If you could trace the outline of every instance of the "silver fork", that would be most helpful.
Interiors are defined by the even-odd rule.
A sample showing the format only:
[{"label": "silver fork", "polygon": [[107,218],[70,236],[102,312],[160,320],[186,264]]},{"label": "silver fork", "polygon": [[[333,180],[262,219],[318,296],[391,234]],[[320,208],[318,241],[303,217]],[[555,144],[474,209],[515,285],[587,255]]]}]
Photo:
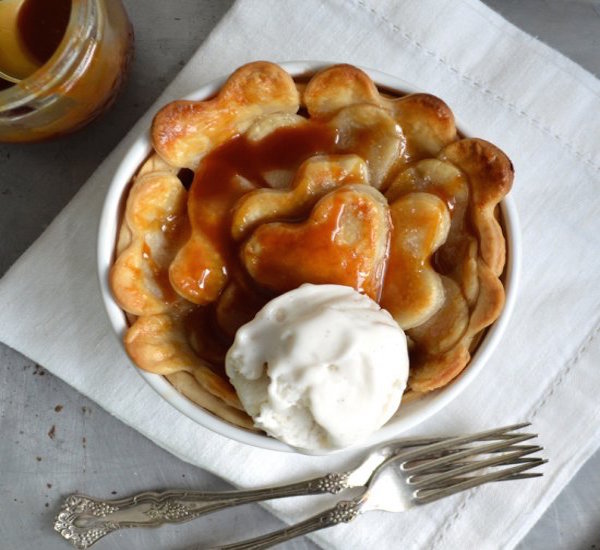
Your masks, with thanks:
[{"label": "silver fork", "polygon": [[[118,529],[133,527],[158,527],[165,524],[186,522],[219,510],[248,503],[287,497],[330,493],[335,494],[349,488],[365,486],[375,468],[388,458],[404,449],[430,444],[448,438],[407,438],[389,442],[370,451],[359,466],[349,471],[328,473],[322,476],[290,484],[259,489],[218,492],[175,490],[160,492],[145,492],[121,499],[99,499],[76,493],[67,497],[54,523],[54,529],[74,546],[79,549],[86,549],[108,534]],[[514,425],[503,430],[516,429],[524,425]]]},{"label": "silver fork", "polygon": [[[346,489],[365,486],[378,466],[405,450],[443,442],[450,438],[406,438],[389,442],[370,451],[360,465],[350,471],[329,473],[319,477],[291,484],[261,489],[223,492],[211,492],[180,490],[141,493],[128,498],[103,500],[77,494],[67,497],[55,521],[54,529],[77,548],[85,550],[106,535],[118,529],[130,527],[156,527],[169,523],[182,523],[222,509],[248,503],[293,496],[324,494],[329,493],[336,494]],[[469,436],[469,440],[500,440],[504,446],[510,441],[515,443],[514,438],[523,436],[509,433],[529,425],[528,423],[521,423]],[[450,448],[440,447],[436,456],[442,457],[450,452]]]},{"label": "silver fork", "polygon": [[542,476],[539,472],[524,472],[548,462],[544,459],[527,456],[543,449],[538,445],[517,445],[523,441],[536,437],[536,434],[517,434],[493,443],[482,443],[481,433],[471,436],[453,438],[417,448],[402,451],[388,458],[375,468],[362,494],[353,499],[340,501],[334,506],[304,521],[281,530],[252,539],[224,546],[219,546],[217,550],[257,550],[267,548],[315,531],[353,520],[362,513],[373,511],[401,512],[489,482],[531,478]]}]

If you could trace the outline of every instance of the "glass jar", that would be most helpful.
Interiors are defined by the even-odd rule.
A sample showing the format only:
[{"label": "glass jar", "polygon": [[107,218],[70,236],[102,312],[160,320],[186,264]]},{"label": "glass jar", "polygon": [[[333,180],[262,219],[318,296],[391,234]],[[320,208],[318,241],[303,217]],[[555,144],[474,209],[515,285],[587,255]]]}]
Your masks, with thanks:
[{"label": "glass jar", "polygon": [[64,36],[55,52],[43,66],[23,80],[0,91],[0,141],[9,142],[39,141],[71,132],[85,125],[102,113],[112,104],[123,82],[131,58],[133,42],[133,31],[121,0],[72,0],[69,19]]}]

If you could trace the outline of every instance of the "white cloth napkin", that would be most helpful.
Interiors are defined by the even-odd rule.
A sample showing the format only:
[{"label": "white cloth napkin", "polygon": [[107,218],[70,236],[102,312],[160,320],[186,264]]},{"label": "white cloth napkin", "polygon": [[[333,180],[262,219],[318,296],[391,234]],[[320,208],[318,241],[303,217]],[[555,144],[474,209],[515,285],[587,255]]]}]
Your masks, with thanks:
[{"label": "white cloth napkin", "polygon": [[[183,95],[250,60],[318,59],[356,63],[394,74],[445,99],[465,124],[506,151],[517,168],[514,194],[522,221],[524,263],[518,303],[508,330],[493,358],[472,385],[451,405],[413,432],[422,434],[472,431],[526,419],[533,421],[550,460],[541,479],[483,487],[401,515],[372,513],[353,523],[315,534],[315,540],[326,548],[512,548],[521,538],[600,443],[599,292],[600,256],[600,82],[566,58],[515,28],[476,0],[305,0],[296,2],[239,0],[149,112],[144,116],[53,223],[0,281],[0,340],[38,362],[129,425],[178,456],[242,486],[256,486],[295,479],[348,465],[353,457],[346,454],[318,458],[265,451],[235,443],[195,425],[158,397],[129,365],[106,320],[97,287],[95,269],[95,243],[99,211],[112,175],[138,128],[147,128],[157,106]],[[295,522],[316,509],[306,502],[292,499],[271,504],[277,516]]]}]

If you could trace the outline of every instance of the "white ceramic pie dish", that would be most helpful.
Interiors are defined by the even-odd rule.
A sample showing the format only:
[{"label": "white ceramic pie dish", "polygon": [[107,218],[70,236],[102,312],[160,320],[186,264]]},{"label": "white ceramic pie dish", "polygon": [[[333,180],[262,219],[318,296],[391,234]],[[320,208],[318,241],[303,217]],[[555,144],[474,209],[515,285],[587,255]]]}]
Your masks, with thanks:
[{"label": "white ceramic pie dish", "polygon": [[[497,346],[506,328],[514,306],[520,269],[521,244],[517,210],[510,194],[500,204],[506,234],[507,250],[507,261],[504,279],[506,302],[501,315],[487,331],[466,369],[449,385],[418,400],[402,405],[398,413],[383,427],[362,443],[359,447],[367,447],[396,437],[403,432],[419,424],[439,411],[457,397],[480,372]],[[141,131],[134,143],[124,156],[108,189],[100,219],[97,252],[99,282],[102,296],[110,322],[121,345],[127,326],[125,314],[113,298],[108,279],[109,268],[113,263],[123,195],[127,189],[132,177],[151,151],[149,131],[145,129]],[[251,432],[235,426],[204,410],[181,394],[162,376],[141,371],[130,360],[127,368],[134,368],[157,393],[181,413],[204,427],[224,436],[246,444],[272,450],[297,452],[292,447],[265,435]],[[424,91],[401,79],[378,71],[361,67],[374,81],[378,86],[404,94]],[[324,67],[334,64],[329,62],[300,61],[279,64],[294,77],[311,74]],[[227,76],[201,87],[184,99],[200,100],[213,96],[222,86]],[[457,119],[458,130],[465,136],[478,136],[477,132],[471,132]]]}]

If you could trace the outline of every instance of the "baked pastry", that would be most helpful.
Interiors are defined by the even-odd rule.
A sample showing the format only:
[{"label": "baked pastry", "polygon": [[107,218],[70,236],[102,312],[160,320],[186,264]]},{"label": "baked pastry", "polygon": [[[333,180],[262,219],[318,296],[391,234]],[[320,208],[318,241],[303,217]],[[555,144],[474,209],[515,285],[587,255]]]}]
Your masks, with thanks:
[{"label": "baked pastry", "polygon": [[[428,94],[391,95],[380,92],[368,75],[351,65],[336,65],[318,72],[306,82],[297,82],[278,65],[256,61],[236,70],[214,98],[203,101],[176,101],[159,110],[151,129],[153,153],[138,171],[128,195],[110,279],[115,298],[131,322],[124,340],[128,353],[140,368],[166,376],[177,389],[206,409],[239,426],[253,427],[223,370],[224,357],[239,327],[249,321],[269,300],[304,283],[348,285],[378,301],[405,331],[409,339],[410,371],[407,397],[414,398],[449,384],[466,367],[486,328],[496,320],[505,302],[501,279],[507,253],[498,205],[513,185],[513,167],[507,156],[490,142],[459,136],[451,110],[442,100]],[[182,168],[194,170],[194,180],[188,191],[178,176]]]},{"label": "baked pastry", "polygon": [[260,225],[241,247],[241,259],[249,275],[259,285],[278,294],[294,289],[304,283],[323,284],[332,283],[350,286],[377,300],[381,294],[390,234],[390,217],[387,201],[375,188],[365,185],[345,185],[327,194],[316,203],[306,221],[293,223],[273,222]]}]

